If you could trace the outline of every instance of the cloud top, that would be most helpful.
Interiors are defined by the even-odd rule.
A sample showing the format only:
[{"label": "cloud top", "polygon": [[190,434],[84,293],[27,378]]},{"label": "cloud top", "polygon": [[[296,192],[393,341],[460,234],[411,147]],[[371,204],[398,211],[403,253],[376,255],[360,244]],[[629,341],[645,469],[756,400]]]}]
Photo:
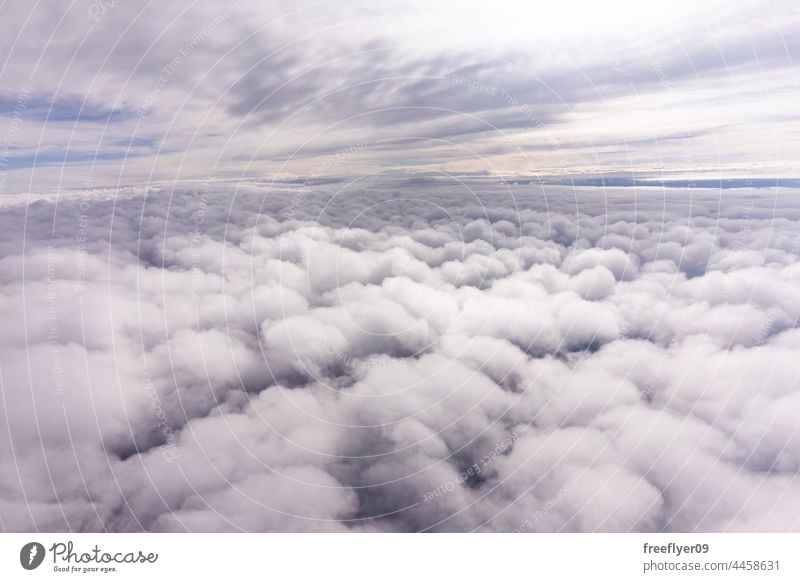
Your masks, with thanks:
[{"label": "cloud top", "polygon": [[116,196],[86,195],[4,206],[0,212],[0,309],[7,331],[0,342],[3,424],[0,512],[5,530],[164,531],[795,531],[800,501],[797,412],[800,291],[796,233],[800,199],[777,190],[695,191],[560,189],[478,183],[467,196],[460,187],[395,183],[355,185],[348,190],[241,184],[234,197],[226,184]]}]

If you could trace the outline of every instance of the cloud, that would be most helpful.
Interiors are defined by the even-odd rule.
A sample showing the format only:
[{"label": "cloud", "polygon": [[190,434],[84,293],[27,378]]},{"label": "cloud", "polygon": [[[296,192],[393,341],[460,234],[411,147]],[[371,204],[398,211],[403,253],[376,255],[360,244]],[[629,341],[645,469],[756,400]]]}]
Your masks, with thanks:
[{"label": "cloud", "polygon": [[332,188],[250,183],[203,183],[192,189],[101,191],[34,201],[8,197],[0,212],[0,312],[8,330],[0,341],[3,425],[0,507],[5,530],[143,531],[795,531],[800,500],[796,430],[799,291],[796,196],[777,190],[642,190],[581,188],[573,191],[475,181],[468,191],[442,182],[362,181],[343,193]]},{"label": "cloud", "polygon": [[[792,65],[798,54],[798,20],[789,2],[777,2],[769,12],[757,2],[703,4],[684,2],[670,8],[644,11],[622,0],[597,9],[591,1],[533,8],[513,2],[488,7],[474,3],[354,3],[346,10],[326,4],[291,5],[241,1],[225,7],[203,0],[186,7],[82,1],[55,11],[23,5],[6,8],[0,30],[7,57],[0,68],[0,138],[7,137],[8,192],[29,191],[32,180],[49,189],[131,184],[174,179],[202,179],[212,169],[222,176],[332,179],[387,168],[468,173],[490,170],[511,176],[582,174],[584,179],[605,175],[659,179],[694,177],[796,178],[797,78]],[[132,151],[116,144],[143,144]]]}]

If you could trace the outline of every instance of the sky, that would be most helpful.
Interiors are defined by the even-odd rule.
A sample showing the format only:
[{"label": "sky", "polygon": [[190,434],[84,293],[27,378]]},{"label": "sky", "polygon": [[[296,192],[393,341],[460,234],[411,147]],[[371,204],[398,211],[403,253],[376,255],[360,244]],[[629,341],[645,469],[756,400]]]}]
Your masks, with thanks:
[{"label": "sky", "polygon": [[800,134],[796,58],[800,58],[800,3],[775,1],[561,2],[455,1],[355,2],[134,2],[127,0],[0,2],[0,443],[0,531],[663,532],[800,531],[800,328]]},{"label": "sky", "polygon": [[342,179],[381,174],[478,175],[568,177],[624,176],[639,179],[798,178],[800,118],[796,109],[799,80],[794,64],[800,56],[800,10],[796,1],[596,2],[571,0],[553,3],[506,2],[253,2],[132,2],[111,0],[67,2],[2,2],[0,9],[0,194],[10,194],[181,182],[211,178],[289,182]]}]

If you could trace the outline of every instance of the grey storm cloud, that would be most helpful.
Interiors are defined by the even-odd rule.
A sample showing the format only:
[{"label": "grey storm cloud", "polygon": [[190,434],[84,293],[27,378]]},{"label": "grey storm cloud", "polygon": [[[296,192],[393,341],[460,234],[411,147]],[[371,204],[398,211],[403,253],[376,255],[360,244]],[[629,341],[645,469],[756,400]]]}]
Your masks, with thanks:
[{"label": "grey storm cloud", "polygon": [[0,212],[0,308],[6,331],[0,339],[0,378],[2,382],[0,516],[7,531],[786,531],[798,529],[800,438],[797,427],[800,290],[799,199],[792,191],[765,189],[712,190],[508,187],[486,179],[457,186],[384,179],[331,188],[209,181],[190,188],[111,191],[29,201],[7,197]]}]

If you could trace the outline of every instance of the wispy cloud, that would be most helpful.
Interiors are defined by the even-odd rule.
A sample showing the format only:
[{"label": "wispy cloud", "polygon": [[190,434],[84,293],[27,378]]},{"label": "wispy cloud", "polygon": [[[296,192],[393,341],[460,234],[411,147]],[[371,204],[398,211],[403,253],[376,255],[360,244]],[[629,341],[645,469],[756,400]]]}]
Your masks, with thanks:
[{"label": "wispy cloud", "polygon": [[[5,91],[0,103],[0,119],[9,122],[21,81],[32,93],[26,117],[33,124],[77,124],[68,137],[80,141],[100,126],[112,125],[134,142],[159,134],[165,151],[154,150],[149,161],[120,168],[123,181],[201,177],[211,167],[228,174],[284,176],[309,174],[329,155],[360,142],[371,146],[339,169],[348,174],[389,166],[466,172],[491,171],[503,174],[625,172],[644,163],[667,172],[697,173],[717,162],[721,168],[746,161],[756,174],[794,175],[799,121],[792,113],[800,85],[793,65],[800,55],[800,19],[790,3],[777,2],[765,10],[760,2],[704,5],[680,1],[668,11],[643,11],[631,2],[606,3],[600,12],[590,3],[548,7],[501,2],[489,7],[469,2],[457,5],[444,0],[436,4],[353,4],[343,11],[326,4],[292,7],[242,2],[224,10],[212,2],[198,2],[187,8],[113,2],[96,19],[96,5],[29,14],[26,7],[4,7],[3,27],[9,56],[0,74]],[[37,144],[68,150],[57,130],[32,127]],[[68,170],[59,178],[69,184],[81,181]]]}]

